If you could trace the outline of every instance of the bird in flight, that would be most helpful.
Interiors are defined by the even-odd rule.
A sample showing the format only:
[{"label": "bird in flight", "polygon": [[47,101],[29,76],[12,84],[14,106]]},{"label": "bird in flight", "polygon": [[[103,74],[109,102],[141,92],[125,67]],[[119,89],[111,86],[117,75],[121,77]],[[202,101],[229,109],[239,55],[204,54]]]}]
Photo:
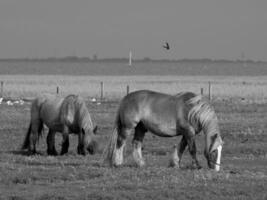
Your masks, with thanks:
[{"label": "bird in flight", "polygon": [[163,44],[163,48],[165,48],[167,50],[171,49],[170,48],[168,41],[167,43],[166,41],[164,46]]}]

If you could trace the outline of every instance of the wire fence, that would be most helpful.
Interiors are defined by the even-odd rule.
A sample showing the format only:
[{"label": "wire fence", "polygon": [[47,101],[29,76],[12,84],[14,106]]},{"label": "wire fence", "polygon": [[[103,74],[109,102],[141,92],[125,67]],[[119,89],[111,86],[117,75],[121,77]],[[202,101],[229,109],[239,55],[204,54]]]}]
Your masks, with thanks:
[{"label": "wire fence", "polygon": [[183,91],[189,91],[204,95],[210,99],[227,98],[238,98],[247,99],[253,101],[267,101],[267,80],[264,76],[261,79],[253,77],[249,78],[234,78],[230,77],[226,78],[218,77],[178,77],[142,76],[130,76],[122,77],[118,76],[106,77],[85,77],[43,76],[0,76],[1,79],[2,77],[0,95],[4,98],[15,98],[30,99],[40,95],[48,93],[63,96],[70,94],[78,94],[87,98],[94,98],[101,101],[110,100],[116,100],[120,99],[124,96],[133,91],[146,89],[171,94],[176,94]]}]

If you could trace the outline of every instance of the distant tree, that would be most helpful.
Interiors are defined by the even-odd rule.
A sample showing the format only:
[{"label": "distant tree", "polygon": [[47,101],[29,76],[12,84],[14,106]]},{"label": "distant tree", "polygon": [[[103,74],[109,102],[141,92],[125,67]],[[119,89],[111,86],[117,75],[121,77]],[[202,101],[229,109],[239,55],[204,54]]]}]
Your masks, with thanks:
[{"label": "distant tree", "polygon": [[94,54],[93,56],[93,60],[96,61],[98,60],[98,58],[97,54]]},{"label": "distant tree", "polygon": [[147,62],[151,61],[151,58],[147,57],[145,57],[144,56],[143,61]]}]

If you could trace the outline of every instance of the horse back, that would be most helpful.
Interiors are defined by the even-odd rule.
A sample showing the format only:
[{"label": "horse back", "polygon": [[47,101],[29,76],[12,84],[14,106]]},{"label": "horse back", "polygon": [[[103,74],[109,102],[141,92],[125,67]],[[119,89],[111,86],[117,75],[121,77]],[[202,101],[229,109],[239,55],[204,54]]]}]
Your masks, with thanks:
[{"label": "horse back", "polygon": [[147,130],[161,136],[171,136],[178,135],[182,133],[184,129],[188,127],[188,114],[192,106],[193,105],[188,104],[188,101],[196,96],[196,94],[189,92],[180,93],[175,96],[146,90],[142,90],[131,93],[125,97],[122,101],[120,105],[119,112],[120,121],[123,126],[130,128],[135,127],[140,121],[144,124]]},{"label": "horse back", "polygon": [[59,125],[60,123],[60,110],[63,100],[63,98],[61,98],[54,96],[50,96],[45,98],[42,97],[38,100],[42,103],[40,103],[40,111],[39,109],[40,114],[40,118],[49,128],[53,128]]},{"label": "horse back", "polygon": [[63,101],[61,106],[60,117],[61,123],[67,125],[73,133],[77,133],[80,131],[81,127],[88,128],[88,127],[92,128],[92,123],[90,115],[83,98],[77,95],[70,95],[66,97],[65,97],[64,101]]},{"label": "horse back", "polygon": [[171,132],[171,134],[175,134],[176,126],[176,98],[173,96],[161,93],[145,90],[135,92],[131,93],[125,97],[122,101],[120,105],[119,112],[120,119],[122,124],[127,127],[134,127],[141,121],[146,127],[146,128],[152,132],[157,133],[161,135],[165,132]]}]

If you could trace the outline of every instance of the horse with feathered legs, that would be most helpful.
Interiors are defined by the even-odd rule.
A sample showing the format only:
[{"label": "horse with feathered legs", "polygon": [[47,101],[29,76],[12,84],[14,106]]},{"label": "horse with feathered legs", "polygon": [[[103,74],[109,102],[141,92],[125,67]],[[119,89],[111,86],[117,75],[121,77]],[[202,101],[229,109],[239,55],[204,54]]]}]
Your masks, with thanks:
[{"label": "horse with feathered legs", "polygon": [[48,155],[58,155],[55,146],[55,136],[56,132],[62,133],[63,140],[62,144],[61,155],[62,155],[68,152],[69,144],[69,133],[73,133],[78,134],[78,145],[77,150],[78,154],[86,155],[86,149],[90,154],[94,154],[97,147],[97,143],[95,139],[95,134],[98,127],[94,127],[88,110],[84,101],[80,96],[74,95],[69,95],[64,98],[59,98],[55,96],[45,96],[39,97],[34,100],[32,104],[31,111],[31,121],[23,144],[21,149],[28,149],[31,154],[36,153],[36,144],[43,132],[44,124],[50,129],[47,136],[47,151]]},{"label": "horse with feathered legs", "polygon": [[146,90],[142,90],[140,91],[132,92],[123,98],[118,109],[113,133],[110,141],[104,153],[104,162],[108,161],[111,166],[120,166],[123,162],[123,151],[127,136],[134,132],[133,142],[133,156],[135,161],[138,166],[143,166],[145,163],[142,154],[142,143],[145,133],[149,131],[154,134],[163,137],[170,137],[182,135],[182,138],[178,150],[178,160],[174,161],[176,166],[180,166],[182,155],[187,145],[192,158],[194,166],[199,169],[201,167],[197,159],[196,152],[195,136],[200,132],[203,131],[205,136],[205,148],[204,152],[209,168],[215,169],[219,172],[220,166],[221,152],[223,143],[220,134],[217,117],[212,106],[199,95],[189,92],[180,93],[175,96],[170,95]]}]

